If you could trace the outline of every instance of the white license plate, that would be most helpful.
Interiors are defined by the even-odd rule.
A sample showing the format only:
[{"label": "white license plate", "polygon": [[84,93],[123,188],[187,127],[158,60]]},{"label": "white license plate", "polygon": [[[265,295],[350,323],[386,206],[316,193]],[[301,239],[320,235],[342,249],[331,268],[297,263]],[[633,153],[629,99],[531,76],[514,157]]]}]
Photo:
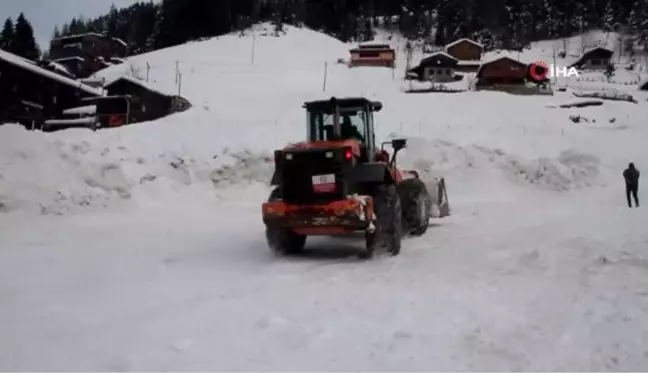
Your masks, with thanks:
[{"label": "white license plate", "polygon": [[335,180],[336,179],[334,174],[329,174],[325,175],[320,175],[312,176],[313,191],[323,193],[331,192],[335,191],[336,187]]}]

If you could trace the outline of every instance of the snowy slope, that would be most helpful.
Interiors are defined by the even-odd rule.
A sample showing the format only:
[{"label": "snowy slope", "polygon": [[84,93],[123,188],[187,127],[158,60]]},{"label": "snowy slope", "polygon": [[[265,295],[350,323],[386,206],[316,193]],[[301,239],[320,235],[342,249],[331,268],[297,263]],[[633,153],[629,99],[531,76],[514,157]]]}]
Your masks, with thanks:
[{"label": "snowy slope", "polygon": [[[125,73],[145,74],[148,63],[150,83],[166,91],[177,91],[175,67],[182,73],[181,94],[194,103],[193,109],[161,120],[97,133],[78,129],[45,134],[28,132],[16,126],[0,126],[0,331],[0,369],[14,370],[639,370],[647,365],[648,288],[643,280],[647,261],[646,209],[627,210],[619,174],[630,160],[645,170],[648,110],[644,93],[639,104],[606,101],[603,106],[581,109],[559,109],[546,106],[575,100],[568,92],[551,97],[528,97],[489,92],[408,95],[402,92],[402,69],[350,69],[335,62],[347,56],[349,46],[314,31],[289,27],[285,36],[264,35],[263,25],[251,36],[229,35],[130,58],[127,64],[101,72],[106,79]],[[424,176],[446,176],[454,216],[437,222],[425,237],[407,239],[400,257],[358,263],[351,250],[361,244],[352,240],[308,239],[313,250],[304,258],[280,259],[272,257],[265,244],[258,206],[267,197],[272,149],[305,136],[302,101],[334,95],[365,95],[386,104],[377,117],[379,139],[405,135],[410,140],[400,162],[423,171]],[[584,115],[590,122],[572,123],[570,115]],[[528,59],[546,52],[531,50]]]}]

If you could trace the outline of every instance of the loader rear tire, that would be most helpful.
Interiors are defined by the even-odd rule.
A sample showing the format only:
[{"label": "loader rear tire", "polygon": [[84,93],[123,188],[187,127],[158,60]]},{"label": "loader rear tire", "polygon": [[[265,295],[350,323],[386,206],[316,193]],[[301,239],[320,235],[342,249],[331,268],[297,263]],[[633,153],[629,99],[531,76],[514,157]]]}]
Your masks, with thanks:
[{"label": "loader rear tire", "polygon": [[399,255],[401,249],[402,231],[402,215],[400,199],[394,185],[377,186],[374,195],[374,211],[376,216],[375,227],[375,231],[366,233],[366,251],[360,255],[365,258],[371,258],[376,249],[384,248],[387,253],[393,256]]},{"label": "loader rear tire", "polygon": [[281,256],[298,254],[302,252],[305,246],[306,236],[296,234],[291,230],[284,228],[266,228],[266,235],[267,243],[274,253]]},{"label": "loader rear tire", "polygon": [[425,184],[418,178],[407,179],[398,184],[397,187],[402,206],[402,215],[403,231],[408,234],[415,236],[420,236],[426,233],[431,215],[432,200]]},{"label": "loader rear tire", "polygon": [[[266,227],[266,237],[267,243],[274,253],[278,255],[291,255],[301,253],[305,246],[306,236],[300,235],[287,228],[275,227]],[[272,191],[267,201],[274,201],[282,199],[280,188],[274,188]]]}]

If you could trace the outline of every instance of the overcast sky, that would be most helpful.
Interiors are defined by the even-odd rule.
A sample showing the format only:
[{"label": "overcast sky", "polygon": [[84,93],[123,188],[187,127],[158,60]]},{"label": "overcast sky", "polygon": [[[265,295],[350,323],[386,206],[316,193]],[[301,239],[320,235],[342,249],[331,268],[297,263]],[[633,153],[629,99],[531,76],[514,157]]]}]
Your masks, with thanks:
[{"label": "overcast sky", "polygon": [[4,22],[5,18],[11,16],[14,20],[20,12],[24,12],[27,19],[31,22],[34,29],[35,35],[41,49],[48,49],[54,27],[69,21],[76,16],[82,15],[87,18],[98,16],[106,13],[113,3],[118,7],[122,7],[130,5],[137,2],[137,0],[0,0],[0,23]]}]

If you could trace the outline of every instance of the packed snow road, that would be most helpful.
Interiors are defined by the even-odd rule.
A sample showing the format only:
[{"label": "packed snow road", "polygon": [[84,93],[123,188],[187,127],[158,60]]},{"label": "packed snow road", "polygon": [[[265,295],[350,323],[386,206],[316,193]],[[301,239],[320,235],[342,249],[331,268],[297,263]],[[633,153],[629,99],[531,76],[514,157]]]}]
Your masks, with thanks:
[{"label": "packed snow road", "polygon": [[[359,261],[354,255],[353,240],[312,240],[304,257],[276,259],[265,245],[258,203],[177,204],[66,217],[41,217],[26,221],[7,216],[0,221],[3,246],[0,252],[0,370],[530,370],[640,370],[648,364],[648,285],[645,280],[648,258],[645,210],[625,208],[614,193],[602,190],[560,196],[511,190],[496,201],[472,199],[455,189],[454,216],[436,222],[425,237],[407,239],[400,257]],[[598,204],[589,199],[599,193]],[[543,209],[543,216],[532,212]]]}]

